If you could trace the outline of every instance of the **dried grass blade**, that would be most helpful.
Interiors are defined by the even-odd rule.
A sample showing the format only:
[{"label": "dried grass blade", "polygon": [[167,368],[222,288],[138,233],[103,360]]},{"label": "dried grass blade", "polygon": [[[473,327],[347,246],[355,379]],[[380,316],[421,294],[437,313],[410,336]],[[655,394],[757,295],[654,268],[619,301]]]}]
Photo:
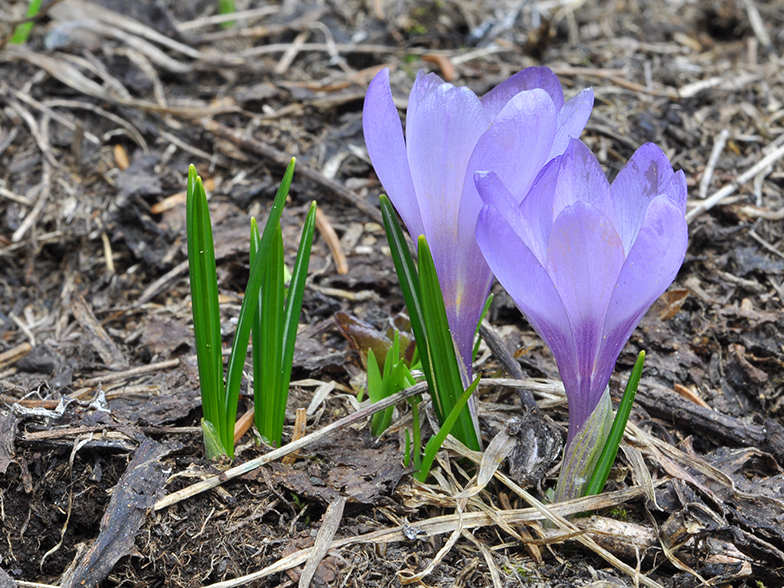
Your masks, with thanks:
[{"label": "dried grass blade", "polygon": [[309,588],[318,566],[329,550],[333,539],[338,529],[341,522],[346,501],[346,497],[340,496],[329,504],[324,515],[323,520],[316,537],[315,543],[310,553],[306,564],[299,579],[298,588]]}]

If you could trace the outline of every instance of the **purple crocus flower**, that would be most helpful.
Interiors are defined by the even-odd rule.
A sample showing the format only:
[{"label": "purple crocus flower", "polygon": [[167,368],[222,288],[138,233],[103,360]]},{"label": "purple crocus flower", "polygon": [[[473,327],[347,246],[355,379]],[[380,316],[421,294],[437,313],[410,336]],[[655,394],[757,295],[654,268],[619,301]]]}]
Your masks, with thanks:
[{"label": "purple crocus flower", "polygon": [[[687,192],[684,172],[674,172],[665,154],[652,143],[638,149],[610,186],[597,159],[583,142],[571,140],[565,152],[545,166],[521,202],[496,174],[480,172],[476,176],[477,188],[487,206],[482,209],[477,226],[477,241],[492,271],[555,355],[569,403],[569,430],[564,461],[566,465],[570,450],[585,453],[569,446],[580,436],[603,397],[620,351],[651,304],[663,293],[676,276],[684,257],[688,239],[685,212]],[[612,417],[608,394],[604,403]],[[574,497],[575,492],[567,492],[566,498]],[[563,466],[559,488],[565,476]]]},{"label": "purple crocus flower", "polygon": [[470,381],[473,338],[493,277],[476,243],[475,226],[482,203],[472,177],[477,170],[494,170],[503,181],[525,193],[544,164],[565,150],[570,137],[578,137],[585,126],[593,104],[593,91],[587,88],[565,104],[560,82],[551,70],[542,67],[525,69],[503,82],[480,99],[470,89],[446,83],[436,75],[419,72],[410,94],[407,111],[405,139],[390,87],[388,70],[384,69],[371,81],[364,104],[363,127],[369,155],[378,176],[415,243],[420,235],[425,235],[434,259],[450,326],[466,384]]}]

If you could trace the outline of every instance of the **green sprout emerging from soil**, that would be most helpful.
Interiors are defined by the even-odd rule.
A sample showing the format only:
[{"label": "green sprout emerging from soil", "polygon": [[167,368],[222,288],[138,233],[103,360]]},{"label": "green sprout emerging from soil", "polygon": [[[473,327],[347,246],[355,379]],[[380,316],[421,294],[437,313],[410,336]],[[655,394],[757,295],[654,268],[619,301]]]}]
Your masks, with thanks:
[{"label": "green sprout emerging from soil", "polygon": [[234,431],[241,379],[250,335],[253,330],[254,392],[255,423],[262,435],[271,444],[280,446],[297,327],[302,301],[315,224],[316,204],[312,203],[305,223],[295,266],[287,294],[284,285],[283,247],[280,224],[281,213],[291,184],[295,162],[293,158],[282,180],[261,237],[254,218],[251,222],[251,270],[230,355],[228,371],[224,383],[217,281],[212,231],[208,205],[203,183],[192,165],[189,170],[187,196],[187,232],[193,319],[204,417],[202,423],[207,456],[234,455]]}]

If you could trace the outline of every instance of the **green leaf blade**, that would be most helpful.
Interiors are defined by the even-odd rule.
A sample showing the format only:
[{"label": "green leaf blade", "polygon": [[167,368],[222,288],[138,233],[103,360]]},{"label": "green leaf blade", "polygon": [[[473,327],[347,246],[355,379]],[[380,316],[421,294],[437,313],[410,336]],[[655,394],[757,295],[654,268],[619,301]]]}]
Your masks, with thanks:
[{"label": "green leaf blade", "polygon": [[640,351],[630,376],[617,412],[604,447],[592,474],[588,484],[583,492],[584,497],[599,494],[603,490],[616,457],[625,429],[639,384],[645,359],[645,351]]},{"label": "green leaf blade", "polygon": [[[464,389],[463,378],[458,361],[455,346],[450,331],[442,294],[434,262],[425,238],[421,235],[418,242],[419,261],[420,297],[423,313],[427,318],[425,325],[429,361],[433,375],[435,390],[431,390],[431,396],[440,423],[444,423],[458,401]],[[480,445],[470,412],[467,406],[460,413],[455,423],[452,434],[469,448],[476,451],[480,451]]]},{"label": "green leaf blade", "polygon": [[220,312],[218,299],[217,278],[213,239],[209,208],[201,178],[197,175],[195,167],[191,165],[189,169],[186,202],[186,225],[192,310],[203,411],[205,419],[215,427],[220,436],[224,420],[221,410],[224,397],[222,350],[220,326]]},{"label": "green leaf blade", "polygon": [[[261,285],[264,261],[269,251],[275,229],[279,224],[284,204],[292,181],[296,159],[292,158],[281,182],[258,246],[258,254],[251,267],[249,279],[239,316],[234,341],[231,352],[226,380],[226,391],[224,405],[224,415],[225,429],[230,431],[231,446],[230,457],[233,457],[233,432],[241,381],[253,320],[258,304]],[[224,445],[229,437],[224,436]]]},{"label": "green leaf blade", "polygon": [[467,408],[467,404],[470,397],[476,389],[480,380],[478,375],[470,386],[461,394],[438,433],[429,439],[425,449],[425,454],[422,460],[420,469],[415,475],[418,481],[425,482],[428,476],[434,460],[437,453],[447,436],[451,432],[453,427],[458,421],[463,411]]},{"label": "green leaf blade", "polygon": [[296,259],[286,297],[282,329],[282,362],[281,366],[283,393],[288,394],[295,345],[307,276],[315,229],[317,206],[315,200],[310,207],[302,231]]},{"label": "green leaf blade", "polygon": [[[30,35],[34,24],[31,20],[29,20],[20,24],[16,27],[9,43],[18,45],[25,44]],[[30,0],[26,14],[27,19],[32,19],[38,15],[40,11],[42,0]]]},{"label": "green leaf blade", "polygon": [[427,336],[425,328],[425,318],[420,299],[420,286],[418,273],[403,233],[389,199],[384,194],[380,198],[380,203],[385,230],[396,271],[401,287],[411,323],[412,329],[422,365],[428,383],[432,381],[431,367],[429,361],[428,354],[423,351],[427,348]]},{"label": "green leaf blade", "polygon": [[[275,447],[280,447],[287,392],[281,389],[282,341],[284,297],[284,274],[283,270],[284,260],[282,234],[278,224],[265,264],[260,296],[262,301],[259,309],[261,328],[261,378],[260,403],[256,405],[256,424],[263,437]],[[283,400],[279,397],[285,392]]]}]

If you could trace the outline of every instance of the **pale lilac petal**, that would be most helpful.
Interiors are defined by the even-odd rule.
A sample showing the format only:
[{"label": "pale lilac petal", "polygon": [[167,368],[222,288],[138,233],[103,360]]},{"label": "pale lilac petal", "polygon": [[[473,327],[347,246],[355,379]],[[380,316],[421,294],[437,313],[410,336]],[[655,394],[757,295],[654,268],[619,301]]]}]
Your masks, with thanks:
[{"label": "pale lilac petal", "polygon": [[[433,73],[426,73],[421,69],[418,73],[409,95],[406,120],[416,119],[416,111],[420,104],[429,93],[440,86],[445,85],[452,86]],[[406,131],[408,134],[408,123]]]},{"label": "pale lilac petal", "polygon": [[394,103],[389,82],[389,70],[385,68],[374,77],[368,89],[363,108],[363,129],[368,152],[374,168],[386,192],[414,238],[423,233],[423,227],[409,166],[400,118]]},{"label": "pale lilac petal", "polygon": [[477,171],[474,175],[474,183],[484,204],[494,207],[509,224],[514,227],[519,221],[517,212],[518,204],[517,200],[509,191],[494,171]]},{"label": "pale lilac petal", "polygon": [[[474,176],[474,182],[484,203],[495,208],[522,241],[533,253],[543,266],[547,257],[547,242],[549,238],[552,219],[547,217],[543,210],[546,206],[547,193],[538,194],[530,199],[526,198],[521,204],[517,205],[517,199],[512,195],[498,176],[493,172],[477,172]],[[547,175],[552,176],[549,188],[551,201],[553,189],[557,177],[558,165],[552,166],[550,161],[546,167],[555,171]],[[542,191],[548,190],[546,186],[541,185]],[[531,207],[526,203],[536,201]],[[531,192],[536,191],[536,182]],[[545,184],[538,179],[539,184]]]},{"label": "pale lilac petal", "polygon": [[688,192],[684,170],[679,170],[669,180],[663,192],[678,206],[685,216]]},{"label": "pale lilac petal", "polygon": [[494,119],[507,103],[515,96],[521,92],[538,88],[544,90],[550,97],[557,112],[564,105],[564,99],[562,87],[556,75],[548,67],[529,67],[515,74],[491,90],[481,98],[482,103],[490,118]]},{"label": "pale lilac petal", "polygon": [[643,223],[636,240],[621,270],[615,290],[609,304],[605,328],[606,337],[600,356],[605,364],[613,366],[623,346],[644,314],[653,303],[667,288],[675,278],[683,261],[688,242],[687,224],[681,209],[666,196],[662,195],[654,199],[649,206]]},{"label": "pale lilac petal", "polygon": [[589,88],[582,91],[565,103],[558,112],[557,119],[557,131],[548,159],[561,155],[567,149],[570,138],[579,139],[590,116],[594,101],[593,89]]},{"label": "pale lilac petal", "polygon": [[546,265],[547,251],[553,224],[555,220],[555,201],[562,159],[561,155],[548,162],[537,177],[528,193],[519,205],[517,211],[518,224],[522,226],[517,232],[533,252],[542,265]]},{"label": "pale lilac petal", "polygon": [[[654,198],[664,193],[673,175],[672,167],[663,151],[651,142],[639,148],[632,156],[628,163],[618,174],[612,184],[611,190],[617,217],[617,228],[627,254],[634,243],[644,219],[649,205]],[[681,184],[677,179],[675,184],[670,187],[674,198],[679,199]],[[685,183],[681,186],[685,188]]]},{"label": "pale lilac petal", "polygon": [[569,322],[565,308],[553,282],[545,269],[539,262],[528,247],[522,242],[499,212],[493,206],[485,206],[480,213],[477,224],[476,237],[485,259],[498,280],[504,287],[531,324],[557,357],[574,357],[574,343]]},{"label": "pale lilac petal", "polygon": [[415,110],[407,119],[407,146],[408,160],[411,164],[411,176],[425,233],[435,259],[443,258],[454,245],[466,239],[466,235],[456,234],[460,206],[458,202],[462,194],[468,161],[478,139],[490,124],[478,99],[468,88],[457,88],[447,83],[436,86],[422,98]]},{"label": "pale lilac petal", "polygon": [[546,267],[567,312],[575,345],[575,356],[562,358],[553,349],[567,392],[571,414],[574,410],[574,422],[580,422],[591,413],[606,384],[595,378],[598,367],[597,355],[602,341],[607,310],[619,274],[624,262],[623,246],[610,220],[602,211],[587,203],[580,201],[563,209],[556,220],[551,233]]},{"label": "pale lilac petal", "polygon": [[565,207],[581,202],[589,204],[603,212],[609,219],[611,223],[615,221],[615,213],[610,191],[610,185],[596,157],[586,145],[577,139],[571,139],[567,148],[561,160],[561,169],[558,180],[553,207],[553,212],[556,218]]},{"label": "pale lilac petal", "polygon": [[[508,102],[495,118],[487,132],[482,135],[467,167],[472,181],[474,171],[487,170],[495,172],[511,193],[521,199],[527,192],[542,167],[546,162],[555,133],[556,112],[550,97],[544,90],[536,89],[530,91],[519,93]],[[481,202],[477,194],[476,199]]]}]

